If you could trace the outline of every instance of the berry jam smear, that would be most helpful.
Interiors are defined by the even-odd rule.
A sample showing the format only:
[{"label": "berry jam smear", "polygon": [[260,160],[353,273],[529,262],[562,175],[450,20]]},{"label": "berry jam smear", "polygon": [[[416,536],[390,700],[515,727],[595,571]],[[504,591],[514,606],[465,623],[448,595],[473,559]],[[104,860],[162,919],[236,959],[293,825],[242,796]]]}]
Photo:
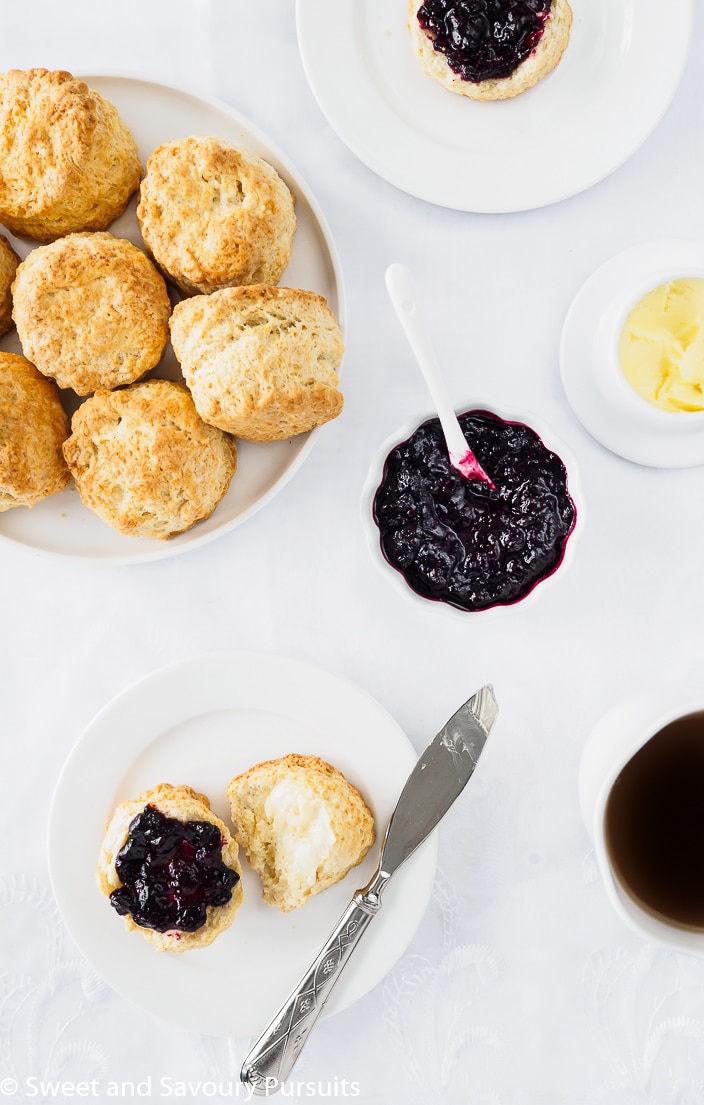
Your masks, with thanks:
[{"label": "berry jam smear", "polygon": [[183,821],[163,815],[153,804],[148,806],[130,822],[128,840],[115,858],[115,870],[124,885],[110,894],[110,902],[120,915],[131,914],[136,925],[160,932],[172,931],[195,932],[207,922],[207,906],[221,906],[229,902],[240,875],[222,862],[223,839],[219,827],[207,821]]},{"label": "berry jam smear", "polygon": [[576,508],[568,492],[566,469],[558,456],[548,450],[534,430],[521,423],[505,421],[487,411],[471,411],[458,418],[465,436],[480,463],[496,485],[493,490],[482,480],[464,478],[450,463],[439,419],[430,419],[389,453],[373,506],[384,556],[417,594],[470,612],[511,604],[525,597],[539,581],[552,574],[562,561],[568,538],[576,522]]},{"label": "berry jam smear", "polygon": [[552,0],[424,0],[417,12],[418,23],[431,41],[434,49],[444,55],[450,68],[463,80],[476,83],[489,79],[509,77],[534,50],[543,34],[550,14]]}]

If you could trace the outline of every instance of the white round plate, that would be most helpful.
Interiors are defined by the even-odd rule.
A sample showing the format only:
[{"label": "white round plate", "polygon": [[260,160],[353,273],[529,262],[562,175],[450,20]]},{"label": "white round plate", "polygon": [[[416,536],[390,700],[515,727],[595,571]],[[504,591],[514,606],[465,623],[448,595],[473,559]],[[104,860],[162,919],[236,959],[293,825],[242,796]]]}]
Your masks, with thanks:
[{"label": "white round plate", "polygon": [[646,466],[672,468],[695,466],[704,463],[704,415],[689,416],[658,411],[634,393],[631,403],[623,403],[620,393],[630,388],[623,380],[619,387],[607,386],[608,376],[604,361],[608,354],[608,343],[596,341],[603,319],[619,320],[625,304],[628,310],[642,295],[666,281],[686,276],[704,277],[704,243],[675,240],[640,244],[614,256],[593,273],[578,291],[565,318],[560,339],[560,372],[567,398],[575,414],[591,435],[609,450],[626,459]]},{"label": "white round plate", "polygon": [[527,210],[550,204],[580,192],[608,175],[632,155],[661,119],[679,83],[688,53],[692,19],[692,0],[673,0],[664,7],[660,0],[571,0],[574,18],[570,41],[558,67],[530,90],[510,100],[484,103],[451,93],[422,71],[409,41],[407,0],[296,0],[299,47],[311,88],[331,126],[354,154],[378,175],[410,194],[442,206],[467,211],[491,213]]},{"label": "white round plate", "polygon": [[[228,492],[211,517],[183,534],[164,541],[120,535],[83,506],[74,488],[46,499],[30,510],[18,508],[0,513],[0,536],[35,550],[109,563],[157,560],[204,544],[240,524],[268,502],[300,468],[320,433],[320,428],[286,441],[262,444],[238,441],[238,468]],[[274,166],[296,196],[297,225],[291,260],[280,282],[282,286],[301,288],[323,294],[344,329],[344,292],[339,261],[329,228],[308,186],[285,156],[249,121],[222,102],[200,98],[182,90],[137,77],[81,75],[86,82],[115,105],[137,141],[143,164],[159,143],[194,134],[215,134],[236,144],[245,145]],[[133,197],[125,213],[109,227],[112,234],[130,239],[143,248],[135,217],[137,198]],[[181,379],[180,369],[169,343],[163,359],[151,375]],[[15,329],[0,339],[0,350],[22,353]],[[17,252],[25,257],[32,245],[11,239]],[[79,401],[70,393],[64,393],[70,413]]]},{"label": "white round plate", "polygon": [[[192,1030],[215,1035],[251,1036],[261,1032],[306,970],[356,890],[367,883],[375,869],[384,829],[417,756],[403,731],[375,700],[346,680],[298,660],[267,654],[227,653],[204,656],[158,670],[120,694],[96,716],[74,748],[59,778],[49,817],[48,858],[54,892],[65,923],[84,955],[110,986],[149,1011]],[[180,954],[159,953],[137,932],[129,933],[95,883],[95,869],[105,827],[116,805],[160,783],[187,784],[209,796],[214,812],[230,824],[226,787],[231,778],[258,762],[292,752],[318,755],[338,768],[363,794],[374,815],[378,839],[365,860],[342,881],[287,915],[261,902],[261,882],[243,860],[244,901],[231,926],[208,947]],[[383,907],[327,1003],[326,1013],[338,1012],[366,994],[393,966],[413,936],[427,906],[434,878],[437,845],[433,836],[400,869],[385,892]]]}]

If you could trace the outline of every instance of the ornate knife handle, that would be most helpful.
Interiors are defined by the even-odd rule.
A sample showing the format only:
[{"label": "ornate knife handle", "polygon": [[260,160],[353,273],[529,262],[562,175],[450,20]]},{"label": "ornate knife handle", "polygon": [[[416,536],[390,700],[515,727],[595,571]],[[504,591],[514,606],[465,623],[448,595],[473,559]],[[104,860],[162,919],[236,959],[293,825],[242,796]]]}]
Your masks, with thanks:
[{"label": "ornate knife handle", "polygon": [[308,971],[246,1057],[241,1072],[241,1080],[251,1086],[255,1094],[262,1096],[275,1092],[289,1075],[338,978],[366,928],[381,906],[380,895],[389,875],[378,871],[368,886],[357,892]]}]

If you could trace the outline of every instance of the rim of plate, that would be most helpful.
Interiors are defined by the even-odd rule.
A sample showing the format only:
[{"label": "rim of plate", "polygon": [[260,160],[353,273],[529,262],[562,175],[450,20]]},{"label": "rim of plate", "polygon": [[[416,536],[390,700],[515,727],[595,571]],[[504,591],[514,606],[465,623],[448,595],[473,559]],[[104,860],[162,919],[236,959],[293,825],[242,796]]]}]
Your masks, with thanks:
[{"label": "rim of plate", "polygon": [[[337,301],[336,317],[344,338],[346,326],[346,295],[340,257],[328,221],[308,183],[289,158],[263,130],[246,116],[219,98],[202,94],[184,85],[171,84],[149,74],[136,70],[113,71],[97,69],[75,75],[87,83],[94,79],[141,83],[181,96],[186,96],[228,116],[237,125],[250,132],[280,163],[308,205],[322,237],[334,278]],[[265,506],[280,492],[299,470],[314,447],[323,426],[319,426],[308,432],[306,440],[286,469],[266,491],[234,518],[205,533],[198,533],[191,529],[166,541],[153,541],[153,547],[137,552],[113,553],[98,556],[44,547],[0,532],[0,542],[32,551],[41,556],[107,567],[156,561],[183,554],[206,545],[241,525]]]},{"label": "rim of plate", "polygon": [[[414,197],[441,206],[474,213],[497,214],[531,210],[560,202],[592,187],[623,165],[651,134],[665,114],[679,86],[689,54],[693,22],[694,0],[674,0],[676,26],[680,29],[663,75],[640,82],[640,95],[633,96],[631,80],[622,80],[621,91],[628,90],[629,129],[607,154],[602,134],[599,144],[595,133],[591,143],[597,154],[597,166],[574,175],[574,157],[584,146],[583,139],[565,152],[559,129],[550,148],[555,147],[555,163],[541,164],[533,179],[524,172],[495,171],[482,180],[487,164],[503,150],[486,142],[484,133],[479,134],[481,150],[463,149],[460,136],[441,142],[440,135],[449,113],[461,124],[476,111],[514,112],[518,121],[517,134],[539,116],[545,88],[564,86],[565,68],[571,64],[569,46],[580,38],[581,18],[593,18],[595,0],[570,0],[574,13],[571,41],[559,66],[533,88],[512,99],[482,103],[449,92],[422,71],[409,42],[406,0],[295,0],[299,49],[310,88],[325,118],[349,150],[382,179]],[[653,0],[621,0],[622,26],[612,71],[639,47],[643,58],[639,70],[645,74],[652,51],[663,39],[654,23],[657,8]],[[577,58],[587,78],[599,59],[596,38]],[[391,63],[389,80],[372,56],[375,52]],[[603,119],[619,120],[612,103],[603,103]],[[554,166],[569,164],[570,172],[561,183]],[[376,19],[374,40],[361,23]],[[548,123],[554,118],[554,108],[549,102],[544,113]],[[615,0],[607,0],[601,5],[604,19]],[[642,30],[647,32],[641,45],[636,36]],[[382,8],[388,25],[381,26]],[[427,110],[422,127],[417,119]]]}]

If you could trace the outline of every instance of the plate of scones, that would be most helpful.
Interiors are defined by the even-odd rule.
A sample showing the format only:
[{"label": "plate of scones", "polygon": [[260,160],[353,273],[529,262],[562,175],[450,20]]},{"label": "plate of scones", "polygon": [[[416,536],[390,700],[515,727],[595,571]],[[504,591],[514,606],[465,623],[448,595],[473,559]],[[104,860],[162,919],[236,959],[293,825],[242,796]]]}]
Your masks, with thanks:
[{"label": "plate of scones", "polygon": [[0,537],[39,551],[106,562],[155,560],[203,544],[243,522],[272,498],[305,461],[322,426],[342,413],[340,374],[344,352],[344,289],[335,246],[316,200],[293,166],[256,127],[226,105],[145,79],[30,69],[0,73]]},{"label": "plate of scones", "polygon": [[597,183],[624,163],[651,133],[674,96],[688,56],[693,14],[693,0],[671,0],[666,9],[654,0],[337,0],[297,0],[298,41],[308,81],[324,115],[339,137],[362,162],[388,182],[420,199],[457,210],[491,213],[531,210],[565,199]]},{"label": "plate of scones", "polygon": [[[376,701],[345,679],[298,660],[278,655],[239,652],[205,655],[155,671],[120,694],[97,715],[75,745],[59,777],[49,816],[48,851],[51,881],[63,919],[81,951],[110,986],[145,1009],[191,1030],[214,1035],[249,1036],[259,1033],[301,977],[358,888],[364,887],[374,873],[386,825],[418,755],[399,726]],[[392,968],[412,938],[426,910],[435,874],[436,842],[433,835],[396,874],[379,916],[326,1005],[326,1015],[343,1009],[367,993]]]}]

